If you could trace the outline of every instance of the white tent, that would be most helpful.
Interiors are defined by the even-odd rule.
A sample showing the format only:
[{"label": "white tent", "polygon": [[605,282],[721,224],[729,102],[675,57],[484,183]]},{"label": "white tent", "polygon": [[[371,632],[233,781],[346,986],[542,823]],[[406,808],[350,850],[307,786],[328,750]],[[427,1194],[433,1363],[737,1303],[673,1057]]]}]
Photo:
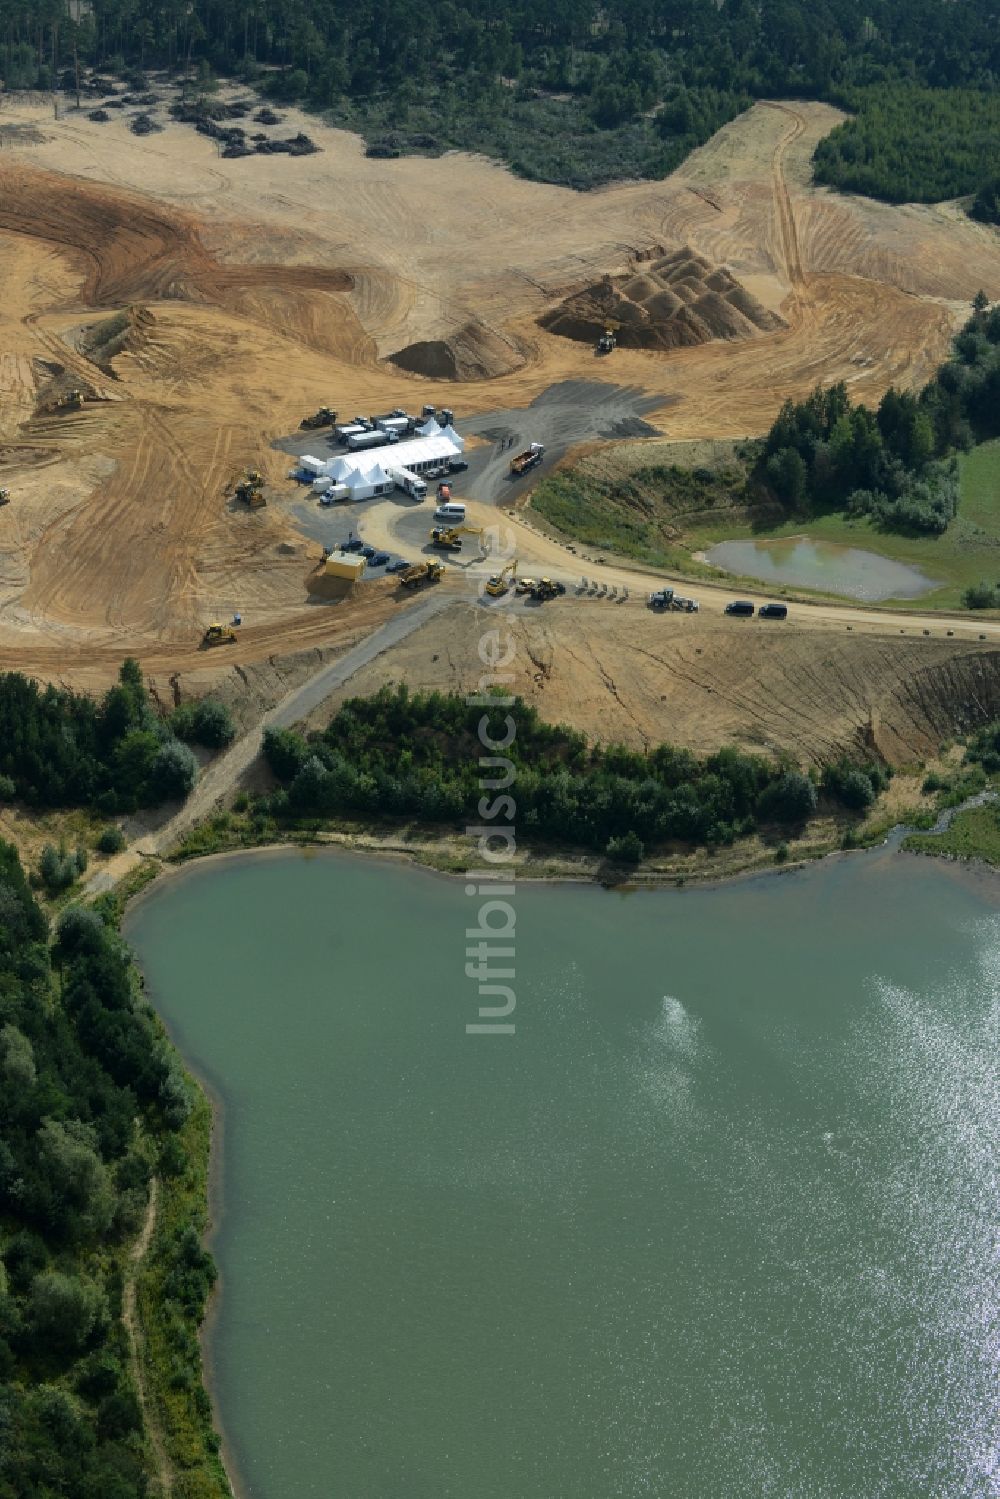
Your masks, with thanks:
[{"label": "white tent", "polygon": [[438,436],[442,430],[434,417],[430,417],[426,424],[416,429],[420,436],[427,437]]},{"label": "white tent", "polygon": [[460,452],[464,450],[465,443],[464,439],[460,436],[451,424],[441,429],[440,436],[455,444]]},{"label": "white tent", "polygon": [[376,466],[369,470],[366,477],[368,484],[378,487],[383,486],[392,486],[393,481],[379,463]]}]

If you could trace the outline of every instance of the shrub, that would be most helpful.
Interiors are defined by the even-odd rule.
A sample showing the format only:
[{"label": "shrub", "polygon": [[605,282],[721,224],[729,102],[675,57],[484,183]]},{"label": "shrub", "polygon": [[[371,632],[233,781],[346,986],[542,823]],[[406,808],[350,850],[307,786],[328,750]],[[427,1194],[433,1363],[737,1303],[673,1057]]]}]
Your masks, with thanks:
[{"label": "shrub", "polygon": [[1000,607],[1000,588],[984,580],[969,586],[962,594],[962,603],[967,609],[976,610]]},{"label": "shrub", "polygon": [[644,856],[644,844],[634,831],[630,831],[620,836],[611,838],[606,845],[606,855],[612,862],[631,865],[638,865]]},{"label": "shrub", "polygon": [[181,739],[197,743],[212,749],[222,748],[235,737],[236,729],[229,709],[216,699],[206,698],[192,704],[183,704],[171,714],[170,724],[174,733]]},{"label": "shrub", "polygon": [[803,823],[815,812],[817,801],[816,790],[811,780],[801,772],[791,771],[765,788],[758,798],[757,807],[758,816],[765,822],[774,822],[796,825]]},{"label": "shrub", "polygon": [[103,828],[97,839],[97,850],[103,854],[110,855],[118,853],[126,846],[126,839],[122,830],[117,825],[110,825]]},{"label": "shrub", "polygon": [[44,847],[40,857],[39,872],[42,884],[48,893],[53,894],[66,889],[84,872],[87,866],[87,854],[81,847],[70,853],[63,848],[57,849],[49,843]]},{"label": "shrub", "polygon": [[7,775],[0,775],[0,801],[6,802],[14,799],[17,793],[17,787],[15,781]]},{"label": "shrub", "polygon": [[197,762],[192,751],[176,740],[169,740],[158,749],[151,768],[150,779],[158,800],[170,800],[184,798],[194,785],[197,775]]}]

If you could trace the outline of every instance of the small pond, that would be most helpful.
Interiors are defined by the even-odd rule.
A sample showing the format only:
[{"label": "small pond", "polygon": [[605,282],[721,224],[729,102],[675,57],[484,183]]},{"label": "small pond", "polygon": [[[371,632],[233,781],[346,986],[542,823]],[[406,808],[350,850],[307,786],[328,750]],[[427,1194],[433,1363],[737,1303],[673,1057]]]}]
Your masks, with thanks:
[{"label": "small pond", "polygon": [[805,537],[792,537],[775,540],[721,542],[704,553],[707,562],[731,572],[767,582],[806,587],[867,602],[877,602],[892,598],[916,598],[940,585],[918,569],[869,551]]}]

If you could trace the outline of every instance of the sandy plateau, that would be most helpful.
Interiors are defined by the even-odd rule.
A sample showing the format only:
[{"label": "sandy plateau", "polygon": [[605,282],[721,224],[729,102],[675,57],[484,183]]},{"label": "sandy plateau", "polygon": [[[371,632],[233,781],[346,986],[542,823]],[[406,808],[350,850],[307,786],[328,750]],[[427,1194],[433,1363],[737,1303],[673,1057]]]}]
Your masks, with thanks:
[{"label": "sandy plateau", "polygon": [[[0,512],[0,666],[96,687],[127,652],[138,655],[162,692],[276,662],[339,650],[399,612],[400,596],[388,581],[365,585],[355,600],[321,600],[311,586],[319,548],[299,534],[288,506],[287,457],[270,446],[321,402],[347,413],[434,402],[465,416],[529,403],[556,381],[609,378],[654,400],[651,420],[674,439],[759,434],[787,396],[802,397],[819,381],[846,380],[855,396],[874,401],[889,384],[916,386],[932,373],[978,287],[1000,296],[1000,237],[947,207],[893,207],[833,195],[810,186],[811,150],[841,116],[826,105],[760,104],[723,130],[664,182],[619,185],[586,195],[523,181],[477,156],[369,161],[358,138],[286,109],[286,131],[306,129],[321,148],[316,156],[221,158],[214,142],[179,124],[138,139],[120,116],[101,126],[72,111],[54,120],[50,103],[7,97],[0,107],[0,479],[14,497]],[[685,641],[706,632],[703,680],[679,654],[661,665],[672,683],[689,677],[686,731],[642,663],[647,624],[638,590],[609,623],[596,607],[569,597],[544,615],[519,615],[526,660],[537,661],[552,710],[598,732],[714,739],[734,728],[707,664],[726,656],[718,619],[685,621]],[[598,370],[593,348],[542,330],[538,317],[654,248],[690,248],[712,267],[723,267],[774,322],[752,338],[660,351],[621,348]],[[941,639],[853,658],[858,702],[850,733],[917,667],[942,670],[956,652],[994,660],[988,647]],[[384,657],[379,672],[436,681],[434,642],[445,615]],[[225,497],[245,466],[262,467],[271,485],[269,506],[251,514]],[[238,609],[247,619],[238,644],[209,658],[198,652],[204,624]],[[107,360],[93,358],[92,325],[130,308],[139,310]],[[795,638],[796,671],[817,676],[827,634],[819,625]],[[43,409],[55,381],[86,393],[83,410],[58,414]],[[521,563],[552,561],[554,546],[519,526]],[[746,663],[745,694],[770,694],[770,679]],[[874,618],[864,628],[898,640],[900,621]],[[605,669],[603,651],[629,663],[625,673]],[[434,354],[428,377],[412,373],[427,348]],[[816,735],[788,722],[785,743]],[[461,626],[474,657],[475,620]]]}]

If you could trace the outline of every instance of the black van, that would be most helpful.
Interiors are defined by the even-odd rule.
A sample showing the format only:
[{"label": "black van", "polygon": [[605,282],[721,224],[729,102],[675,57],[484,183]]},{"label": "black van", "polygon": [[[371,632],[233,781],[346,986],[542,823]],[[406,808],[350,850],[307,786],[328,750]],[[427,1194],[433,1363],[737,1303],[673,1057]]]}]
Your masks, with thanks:
[{"label": "black van", "polygon": [[737,600],[727,604],[724,611],[727,615],[750,616],[754,615],[754,607],[751,602],[743,600]]},{"label": "black van", "polygon": [[783,620],[787,618],[788,610],[787,605],[780,603],[768,603],[759,607],[758,613],[759,617],[769,619],[776,619]]}]

